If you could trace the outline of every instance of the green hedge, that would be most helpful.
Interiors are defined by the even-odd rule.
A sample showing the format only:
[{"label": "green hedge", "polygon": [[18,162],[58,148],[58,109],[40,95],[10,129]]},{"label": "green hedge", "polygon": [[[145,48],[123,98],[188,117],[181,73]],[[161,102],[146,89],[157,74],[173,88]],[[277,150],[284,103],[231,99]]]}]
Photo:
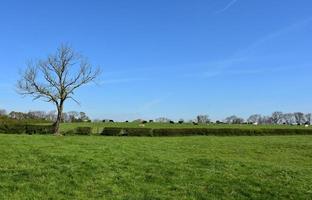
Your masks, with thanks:
[{"label": "green hedge", "polygon": [[[170,128],[161,128],[157,129],[145,128],[126,128],[110,127],[106,127],[100,134],[104,136],[192,136],[196,135],[213,136],[250,136],[273,135],[312,135],[312,129],[296,129],[274,128],[271,129],[267,128],[262,128],[257,129],[247,128],[176,128],[178,129]],[[0,133],[13,134],[53,134],[53,126],[38,125],[34,125],[18,124],[13,123],[11,124],[0,124]],[[68,131],[63,134],[67,135],[92,135],[92,127],[79,127]]]},{"label": "green hedge", "polygon": [[120,128],[111,127],[108,127],[104,128],[101,134],[101,135],[106,136],[121,136],[122,130],[124,129]]},{"label": "green hedge", "polygon": [[77,127],[79,128],[69,130],[65,132],[61,133],[64,135],[68,135],[66,136],[73,135],[92,135],[92,128],[90,127]]},{"label": "green hedge", "polygon": [[0,124],[0,133],[11,134],[30,134],[28,135],[37,134],[52,134],[53,132],[53,128],[52,126],[42,125],[36,125],[18,124],[11,123],[9,124]]},{"label": "green hedge", "polygon": [[148,128],[105,128],[101,134],[101,135],[106,136],[191,136],[195,135],[214,136],[251,136],[274,135],[312,135],[312,129],[271,129],[266,128],[262,129],[230,128],[188,128],[180,129],[182,128],[177,129],[169,128],[152,129]]},{"label": "green hedge", "polygon": [[153,136],[153,129],[147,128],[110,128],[106,127],[108,128],[104,128],[101,134],[101,135],[106,136]]},{"label": "green hedge", "polygon": [[76,131],[75,134],[80,135],[91,135],[92,133],[92,128],[90,127],[78,127],[77,129],[76,127]]}]

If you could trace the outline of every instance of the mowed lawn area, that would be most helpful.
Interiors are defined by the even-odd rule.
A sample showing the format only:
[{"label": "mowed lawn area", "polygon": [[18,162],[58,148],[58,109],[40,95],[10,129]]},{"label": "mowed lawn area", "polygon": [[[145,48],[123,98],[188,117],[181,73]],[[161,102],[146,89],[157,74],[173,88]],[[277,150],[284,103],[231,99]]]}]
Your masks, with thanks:
[{"label": "mowed lawn area", "polygon": [[128,199],[140,199],[144,200],[153,199],[292,199],[312,199],[312,136],[215,137],[149,137],[118,137],[78,136],[60,137],[31,135],[9,135],[1,134],[0,139],[0,199]]}]

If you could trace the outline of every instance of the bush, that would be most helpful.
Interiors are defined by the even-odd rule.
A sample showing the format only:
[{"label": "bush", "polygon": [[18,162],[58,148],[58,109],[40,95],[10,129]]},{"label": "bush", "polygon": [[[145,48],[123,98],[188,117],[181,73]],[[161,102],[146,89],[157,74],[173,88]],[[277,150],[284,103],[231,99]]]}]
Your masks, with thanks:
[{"label": "bush", "polygon": [[91,135],[92,133],[92,128],[90,127],[79,127],[74,130],[76,131],[74,131],[76,135]]},{"label": "bush", "polygon": [[42,125],[31,125],[23,124],[11,123],[7,123],[5,124],[0,124],[0,133],[13,134],[30,134],[28,135],[37,134],[52,134],[53,132],[53,128],[52,126]]},{"label": "bush", "polygon": [[25,133],[30,135],[35,134],[52,134],[53,132],[53,126],[39,125],[26,125],[25,128]]},{"label": "bush", "polygon": [[106,136],[153,136],[153,132],[152,129],[148,128],[123,128],[108,127],[104,128],[101,134],[101,135]]},{"label": "bush", "polygon": [[105,127],[102,132],[101,135],[106,136],[119,136],[121,134],[122,128],[109,127]]},{"label": "bush", "polygon": [[126,128],[128,129],[123,129],[124,133],[123,131],[123,136],[153,136],[153,130],[149,128]]},{"label": "bush", "polygon": [[13,123],[10,123],[6,124],[1,124],[0,127],[0,133],[11,134],[24,134],[26,132],[25,125],[17,124]]},{"label": "bush", "polygon": [[67,136],[75,135],[75,130],[71,129],[71,130],[66,131],[61,134]]},{"label": "bush", "polygon": [[153,129],[145,128],[105,128],[101,135],[112,136],[193,136],[197,135],[214,136],[251,136],[274,135],[312,135],[312,129],[271,129],[267,128],[263,129],[258,129],[236,128],[176,128],[178,129],[168,128]]}]

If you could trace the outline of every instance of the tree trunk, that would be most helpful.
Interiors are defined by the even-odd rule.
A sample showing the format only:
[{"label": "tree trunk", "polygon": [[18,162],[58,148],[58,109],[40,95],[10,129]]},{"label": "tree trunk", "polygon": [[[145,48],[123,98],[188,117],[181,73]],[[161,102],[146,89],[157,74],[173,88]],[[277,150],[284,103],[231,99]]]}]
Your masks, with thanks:
[{"label": "tree trunk", "polygon": [[60,106],[58,106],[57,111],[57,117],[56,121],[53,126],[54,126],[54,135],[60,135],[59,129],[61,121],[62,121],[63,105],[63,104],[62,102]]}]

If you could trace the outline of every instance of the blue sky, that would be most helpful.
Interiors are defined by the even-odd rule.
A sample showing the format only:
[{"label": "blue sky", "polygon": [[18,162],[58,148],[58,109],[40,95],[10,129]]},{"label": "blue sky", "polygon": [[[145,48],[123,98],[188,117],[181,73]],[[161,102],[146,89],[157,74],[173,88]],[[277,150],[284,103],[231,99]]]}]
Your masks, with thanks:
[{"label": "blue sky", "polygon": [[189,120],[199,114],[208,114],[214,119],[222,119],[229,115],[235,114],[244,117],[254,113],[269,114],[277,109],[286,112],[300,111],[312,113],[312,87],[311,83],[312,69],[312,0],[264,0],[260,1],[240,0],[140,0],[72,1],[42,1],[36,0],[22,1],[1,1],[0,13],[0,108],[23,111],[34,110],[53,110],[52,106],[43,102],[20,97],[14,90],[19,70],[25,68],[26,60],[41,58],[54,51],[62,43],[67,42],[84,55],[96,66],[101,66],[103,73],[97,86],[91,85],[82,88],[77,94],[81,106],[69,101],[66,105],[66,111],[83,110],[93,118],[112,118],[118,120],[141,118],[153,118],[164,116],[174,119],[184,118]]}]

